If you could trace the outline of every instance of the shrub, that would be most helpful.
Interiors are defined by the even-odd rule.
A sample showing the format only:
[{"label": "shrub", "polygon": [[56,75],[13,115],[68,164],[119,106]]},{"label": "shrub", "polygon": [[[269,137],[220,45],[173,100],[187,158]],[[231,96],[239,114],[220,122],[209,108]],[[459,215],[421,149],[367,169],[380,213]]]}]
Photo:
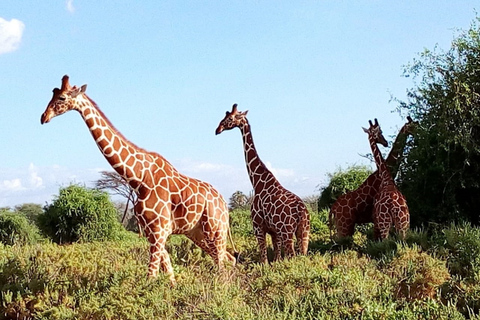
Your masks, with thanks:
[{"label": "shrub", "polygon": [[458,225],[452,224],[451,226],[443,230],[444,239],[443,240],[446,251],[447,264],[452,274],[476,281],[480,280],[480,230],[471,226],[469,223],[465,223]]},{"label": "shrub", "polygon": [[36,226],[29,223],[26,217],[20,214],[4,210],[5,211],[0,212],[0,242],[6,245],[16,245],[32,244],[36,242],[40,237],[39,232]]},{"label": "shrub", "polygon": [[420,250],[418,246],[400,248],[396,255],[387,268],[387,273],[391,275],[392,280],[395,284],[396,288],[395,294],[397,298],[404,298],[408,300],[424,299],[429,298],[433,299],[436,295],[438,288],[451,278],[446,265],[445,261],[439,260]]},{"label": "shrub", "polygon": [[46,206],[43,214],[39,215],[38,220],[39,226],[42,232],[54,241],[58,243],[83,242],[88,242],[98,240],[109,240],[118,239],[121,235],[122,228],[117,219],[117,212],[107,193],[98,190],[90,189],[77,185],[72,185],[60,189],[59,195],[56,197],[51,205]]}]

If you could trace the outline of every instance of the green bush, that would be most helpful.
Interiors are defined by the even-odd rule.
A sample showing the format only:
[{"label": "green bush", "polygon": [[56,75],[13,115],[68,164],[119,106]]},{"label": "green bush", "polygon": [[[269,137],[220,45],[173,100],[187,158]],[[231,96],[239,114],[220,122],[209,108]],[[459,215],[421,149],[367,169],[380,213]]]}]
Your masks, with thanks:
[{"label": "green bush", "polygon": [[404,165],[402,167],[400,188],[408,201],[411,215],[411,226],[420,226],[431,222],[444,223],[466,220],[476,225],[480,225],[480,133],[480,80],[480,17],[476,17],[468,30],[463,30],[454,38],[447,52],[438,48],[431,50],[426,49],[405,68],[405,75],[413,78],[415,86],[407,92],[408,101],[400,102],[399,110],[407,113],[419,123]]},{"label": "green bush", "polygon": [[34,225],[30,224],[26,217],[20,214],[4,210],[0,212],[0,242],[6,245],[17,245],[32,244],[38,241],[40,237],[38,228]]},{"label": "green bush", "polygon": [[117,212],[107,193],[77,185],[72,185],[60,189],[59,195],[54,199],[53,203],[45,207],[44,213],[38,216],[38,223],[40,228],[43,233],[57,243],[88,242],[99,240],[110,240],[117,239],[122,236],[122,227],[117,219]]},{"label": "green bush", "polygon": [[396,289],[395,293],[398,298],[403,298],[411,300],[431,298],[432,299],[436,297],[439,287],[449,280],[450,276],[445,261],[434,258],[427,253],[421,251],[419,247],[415,246],[400,248],[396,255],[392,260],[387,269],[387,273],[390,275]]},{"label": "green bush", "polygon": [[[145,238],[134,236],[126,240],[97,243],[76,243],[69,245],[59,245],[50,242],[29,246],[0,246],[0,319],[179,319],[376,319],[478,319],[480,286],[473,282],[466,282],[460,275],[454,276],[444,284],[439,284],[449,277],[444,264],[448,255],[437,258],[435,253],[421,251],[418,246],[395,243],[397,249],[393,252],[386,249],[375,258],[356,250],[330,251],[291,258],[265,265],[246,259],[234,267],[226,267],[222,273],[216,271],[210,258],[183,236],[171,236],[168,241],[168,248],[174,264],[177,286],[170,288],[168,278],[161,275],[155,280],[147,279],[148,243]],[[234,232],[233,236],[243,248],[251,241],[256,252],[256,243],[253,236]],[[441,229],[435,252],[447,252],[439,238],[444,234]],[[243,222],[248,223],[246,211],[241,213]]]},{"label": "green bush", "polygon": [[354,165],[344,170],[340,168],[333,173],[328,173],[329,180],[329,184],[321,189],[321,194],[318,200],[318,208],[319,210],[327,208],[329,209],[339,196],[348,192],[356,189],[369,177],[372,172],[372,170],[365,166],[360,166]]},{"label": "green bush", "polygon": [[443,230],[443,236],[439,240],[443,242],[443,246],[446,250],[444,253],[447,260],[447,264],[452,275],[460,276],[469,280],[478,282],[480,279],[480,229],[472,227],[469,223],[462,223],[464,224],[457,225],[453,224]]}]

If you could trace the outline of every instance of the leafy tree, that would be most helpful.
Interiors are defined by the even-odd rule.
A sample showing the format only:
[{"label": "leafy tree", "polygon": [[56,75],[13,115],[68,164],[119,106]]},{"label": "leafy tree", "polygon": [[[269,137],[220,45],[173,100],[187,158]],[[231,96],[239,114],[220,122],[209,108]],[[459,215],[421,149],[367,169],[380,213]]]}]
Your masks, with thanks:
[{"label": "leafy tree", "polygon": [[15,212],[17,212],[24,215],[29,221],[36,224],[37,218],[39,215],[43,213],[43,210],[42,205],[33,203],[26,203],[19,205],[15,206]]},{"label": "leafy tree", "polygon": [[117,212],[107,193],[73,184],[64,188],[60,188],[59,194],[54,200],[52,204],[46,206],[44,213],[38,217],[39,226],[42,232],[54,241],[58,243],[83,242],[88,242],[98,240],[108,240],[117,239],[120,235],[122,228],[117,219]]},{"label": "leafy tree", "polygon": [[251,202],[253,198],[250,194],[250,196],[245,195],[242,191],[237,191],[232,194],[232,195],[229,200],[229,208],[230,210],[241,209],[250,209]]},{"label": "leafy tree", "polygon": [[339,169],[333,173],[328,173],[329,183],[327,186],[320,188],[321,193],[318,202],[318,209],[330,208],[339,196],[350,191],[357,189],[368,177],[373,172],[369,167],[354,165],[344,170]]},{"label": "leafy tree", "polygon": [[410,208],[412,225],[424,224],[428,222],[444,222],[452,220],[466,220],[478,225],[480,220],[480,137],[480,20],[477,16],[467,31],[460,31],[459,35],[452,41],[451,47],[447,52],[436,48],[432,50],[426,50],[405,67],[404,76],[412,76],[415,82],[414,87],[407,91],[408,101],[399,101],[399,112],[406,112],[419,123],[414,141],[402,170],[400,186],[407,199]]}]

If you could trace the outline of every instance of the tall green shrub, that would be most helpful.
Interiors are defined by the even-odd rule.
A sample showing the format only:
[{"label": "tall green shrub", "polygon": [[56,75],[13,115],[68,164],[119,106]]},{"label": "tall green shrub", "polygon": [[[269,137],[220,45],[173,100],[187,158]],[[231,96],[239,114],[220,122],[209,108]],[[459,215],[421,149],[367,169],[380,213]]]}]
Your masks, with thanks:
[{"label": "tall green shrub", "polygon": [[36,242],[40,237],[39,232],[37,227],[29,222],[26,217],[20,214],[5,210],[0,211],[0,242],[6,245],[15,245],[32,244]]},{"label": "tall green shrub", "polygon": [[407,113],[415,120],[419,122],[413,144],[402,169],[400,188],[408,200],[411,214],[411,222],[413,226],[434,222],[446,223],[444,222],[466,220],[477,225],[480,223],[480,138],[480,18],[476,17],[469,29],[460,33],[452,42],[451,48],[445,52],[436,48],[432,50],[426,50],[405,69],[405,75],[414,78],[415,86],[408,91],[408,101],[400,102],[399,110]]},{"label": "tall green shrub", "polygon": [[38,220],[39,226],[43,233],[57,243],[88,242],[98,240],[110,240],[117,239],[120,235],[122,228],[117,219],[117,212],[107,193],[77,185],[72,185],[60,189],[59,194],[50,205],[46,206],[43,214],[39,215]]}]

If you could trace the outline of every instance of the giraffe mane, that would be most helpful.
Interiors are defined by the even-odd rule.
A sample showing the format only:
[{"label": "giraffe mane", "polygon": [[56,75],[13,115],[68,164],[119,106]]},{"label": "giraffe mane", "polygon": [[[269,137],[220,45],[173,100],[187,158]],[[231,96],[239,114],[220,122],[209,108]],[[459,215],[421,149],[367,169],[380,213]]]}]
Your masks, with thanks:
[{"label": "giraffe mane", "polygon": [[149,151],[145,149],[140,147],[128,139],[113,125],[109,119],[104,113],[98,106],[96,102],[90,98],[87,94],[84,93],[84,95],[87,99],[96,109],[114,133],[137,150],[146,154],[149,154],[153,156],[157,156],[161,158],[165,161],[169,162],[159,154],[155,152]]}]

